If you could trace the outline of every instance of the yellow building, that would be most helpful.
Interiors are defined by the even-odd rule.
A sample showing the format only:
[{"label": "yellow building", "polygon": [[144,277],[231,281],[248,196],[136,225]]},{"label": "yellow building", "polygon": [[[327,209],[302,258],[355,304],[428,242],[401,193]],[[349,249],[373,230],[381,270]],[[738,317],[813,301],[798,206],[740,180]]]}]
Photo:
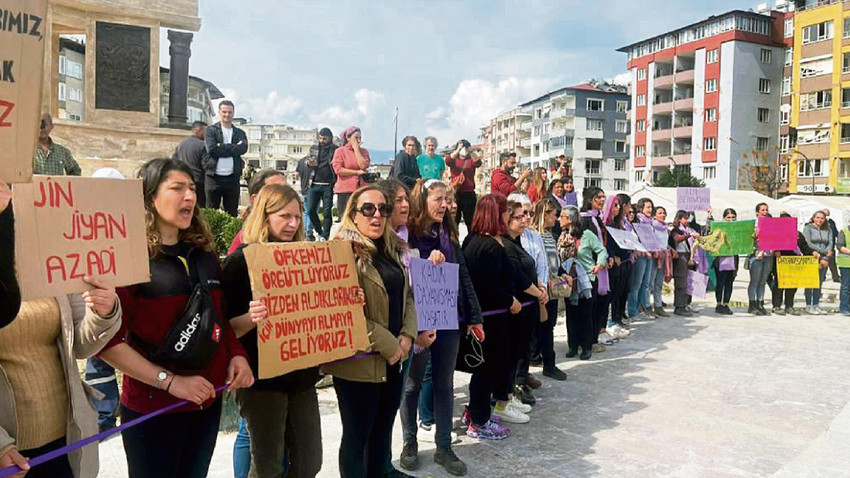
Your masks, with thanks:
[{"label": "yellow building", "polygon": [[790,145],[791,158],[788,174],[788,192],[850,193],[850,2],[838,0],[820,0],[815,2],[797,2],[797,13],[786,21],[785,37],[793,36],[793,50],[785,57],[792,60],[791,76],[783,81],[783,95],[790,94],[790,141],[783,144]]}]

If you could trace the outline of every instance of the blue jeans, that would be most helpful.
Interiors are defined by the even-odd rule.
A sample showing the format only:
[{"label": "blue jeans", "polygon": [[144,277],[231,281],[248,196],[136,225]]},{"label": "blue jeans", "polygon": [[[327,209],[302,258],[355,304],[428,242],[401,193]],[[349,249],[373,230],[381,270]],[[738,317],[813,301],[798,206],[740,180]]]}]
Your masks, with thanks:
[{"label": "blue jeans", "polygon": [[[315,229],[317,234],[325,239],[329,237],[332,221],[333,185],[317,185],[313,184],[308,190],[305,200],[305,234],[310,237]],[[321,201],[323,218],[320,225],[318,210]]]},{"label": "blue jeans", "polygon": [[639,305],[643,305],[645,309],[650,307],[649,296],[650,276],[652,272],[653,259],[645,257],[636,257],[632,270],[631,280],[629,285],[628,304],[628,317],[634,317],[638,315]]},{"label": "blue jeans", "polygon": [[663,306],[663,302],[662,298],[663,294],[663,289],[665,274],[665,268],[663,267],[659,268],[655,259],[652,259],[653,263],[651,267],[650,290],[653,306],[660,308]]},{"label": "blue jeans", "polygon": [[773,267],[774,257],[766,256],[761,258],[747,258],[750,262],[750,282],[748,288],[748,297],[750,302],[763,302],[764,298],[765,290],[769,275]]},{"label": "blue jeans", "polygon": [[105,361],[93,357],[88,359],[86,364],[85,381],[91,386],[104,394],[104,398],[99,400],[92,399],[93,404],[98,413],[98,424],[100,429],[104,429],[113,428],[116,424],[116,413],[119,403],[119,395],[116,376],[114,368]]},{"label": "blue jeans", "polygon": [[841,285],[840,292],[840,304],[839,309],[842,314],[850,314],[850,268],[840,268]]},{"label": "blue jeans", "polygon": [[[818,306],[820,301],[821,295],[821,287],[814,289],[806,289],[804,290],[806,305],[809,306]],[[826,276],[827,268],[819,268],[818,272],[819,278],[819,283],[821,286],[824,281]]]},{"label": "blue jeans", "polygon": [[433,403],[434,397],[432,379],[431,361],[429,357],[425,367],[425,371],[422,380],[419,398],[419,409],[420,421],[427,425],[434,425],[434,414]]},{"label": "blue jeans", "polygon": [[[238,428],[237,436],[234,443],[233,454],[233,462],[234,478],[247,478],[249,474],[251,462],[250,445],[250,436],[247,427],[247,423],[245,418],[240,417]],[[284,474],[288,469],[288,450],[284,455]]]}]

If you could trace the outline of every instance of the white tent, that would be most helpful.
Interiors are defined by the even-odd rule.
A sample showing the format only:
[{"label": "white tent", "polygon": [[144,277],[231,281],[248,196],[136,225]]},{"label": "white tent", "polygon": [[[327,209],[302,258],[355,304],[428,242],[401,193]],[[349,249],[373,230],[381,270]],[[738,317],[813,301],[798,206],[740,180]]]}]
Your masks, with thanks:
[{"label": "white tent", "polygon": [[780,210],[786,211],[798,218],[798,222],[801,227],[809,221],[814,212],[826,209],[830,209],[830,218],[834,220],[838,228],[841,229],[850,223],[850,197],[842,196],[822,196],[800,195],[789,195],[779,200],[780,205]]},{"label": "white tent", "polygon": [[[744,190],[712,190],[711,203],[715,220],[721,220],[723,209],[730,208],[736,209],[738,220],[755,219],[755,205],[763,202],[768,204],[771,212],[776,215],[781,211],[782,206],[780,202],[754,191]],[[662,206],[667,209],[668,220],[672,221],[675,213],[678,209],[676,203],[677,199],[676,188],[664,187],[643,186],[629,193],[633,203],[644,197],[650,198],[655,206]],[[695,211],[698,224],[705,224],[707,213],[703,211]]]}]

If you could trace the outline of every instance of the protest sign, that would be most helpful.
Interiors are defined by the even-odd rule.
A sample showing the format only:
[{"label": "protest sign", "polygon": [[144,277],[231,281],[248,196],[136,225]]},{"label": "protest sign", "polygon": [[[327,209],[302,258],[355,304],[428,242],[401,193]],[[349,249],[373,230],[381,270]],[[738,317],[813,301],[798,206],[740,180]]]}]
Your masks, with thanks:
[{"label": "protest sign", "polygon": [[707,188],[677,187],[677,208],[689,212],[702,211],[710,207],[711,199],[711,190]]},{"label": "protest sign", "polygon": [[645,252],[648,250],[640,243],[638,238],[634,232],[622,230],[610,227],[607,230],[609,234],[622,249]]},{"label": "protest sign", "polygon": [[127,180],[40,176],[36,175],[31,183],[14,185],[14,200],[16,257],[18,278],[24,299],[50,297],[92,289],[83,280],[84,276],[97,277],[110,286],[122,286],[149,281],[150,277],[141,180]]},{"label": "protest sign", "polygon": [[252,244],[244,249],[254,299],[262,301],[268,309],[268,319],[258,325],[258,375],[261,380],[352,356],[359,350],[366,350],[369,346],[363,305],[358,296],[359,284],[353,251],[350,241],[332,241],[321,243],[309,243],[305,242]]},{"label": "protest sign", "polygon": [[759,250],[766,251],[788,251],[797,249],[797,219],[793,217],[758,217],[758,242]]},{"label": "protest sign", "polygon": [[707,275],[689,269],[687,274],[686,293],[695,298],[704,298],[706,294],[709,278]]},{"label": "protest sign", "polygon": [[668,245],[667,236],[666,234],[659,235],[654,227],[650,224],[638,223],[633,224],[636,233],[646,251],[655,251],[666,250]]},{"label": "protest sign", "polygon": [[457,306],[459,271],[459,264],[445,262],[439,266],[435,266],[431,261],[414,257],[410,259],[410,272],[419,330],[458,330],[458,311]]},{"label": "protest sign", "polygon": [[812,256],[781,256],[776,258],[778,285],[780,289],[810,288],[814,289],[820,287],[819,274],[819,267],[818,260]]},{"label": "protest sign", "polygon": [[3,46],[0,58],[2,65],[0,72],[0,181],[15,183],[29,182],[32,177],[32,163],[37,143],[41,103],[44,51],[49,39],[45,39],[47,0],[0,0],[0,42]]},{"label": "protest sign", "polygon": [[745,221],[733,221],[729,222],[721,221],[716,221],[711,223],[711,231],[723,230],[729,240],[729,245],[724,244],[714,256],[724,256],[745,255],[753,253],[753,236],[755,224],[755,220],[749,220]]}]

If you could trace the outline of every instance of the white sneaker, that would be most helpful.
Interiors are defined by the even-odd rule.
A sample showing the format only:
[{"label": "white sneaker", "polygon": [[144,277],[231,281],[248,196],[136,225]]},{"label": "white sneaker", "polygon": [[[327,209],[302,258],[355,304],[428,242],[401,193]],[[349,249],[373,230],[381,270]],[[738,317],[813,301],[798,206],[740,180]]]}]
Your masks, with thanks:
[{"label": "white sneaker", "polygon": [[494,407],[493,414],[499,416],[504,422],[518,424],[528,423],[530,421],[530,417],[524,413],[521,412],[509,404],[502,410]]},{"label": "white sneaker", "polygon": [[605,332],[598,334],[598,343],[605,345],[613,345],[613,341],[612,337]]},{"label": "white sneaker", "polygon": [[622,320],[622,324],[627,326],[632,324],[633,319],[625,317]]},{"label": "white sneaker", "polygon": [[808,304],[805,308],[806,313],[812,315],[817,315],[819,314],[815,311],[813,306],[809,305]]},{"label": "white sneaker", "polygon": [[508,404],[509,407],[512,407],[522,413],[526,414],[532,411],[532,406],[527,404],[522,403],[514,394]]},{"label": "white sneaker", "polygon": [[[417,432],[417,441],[432,443],[436,443],[436,424],[429,425],[419,422],[419,426]],[[451,442],[455,443],[459,441],[457,434],[455,432],[451,432]]]},{"label": "white sneaker", "polygon": [[645,311],[641,311],[637,317],[636,316],[637,320],[655,320],[656,318],[654,315],[650,314]]},{"label": "white sneaker", "polygon": [[620,339],[628,337],[630,335],[630,331],[622,327],[618,323],[608,327],[606,332],[612,337]]},{"label": "white sneaker", "polygon": [[815,313],[818,315],[828,315],[828,312],[822,309],[818,306],[814,306]]}]

